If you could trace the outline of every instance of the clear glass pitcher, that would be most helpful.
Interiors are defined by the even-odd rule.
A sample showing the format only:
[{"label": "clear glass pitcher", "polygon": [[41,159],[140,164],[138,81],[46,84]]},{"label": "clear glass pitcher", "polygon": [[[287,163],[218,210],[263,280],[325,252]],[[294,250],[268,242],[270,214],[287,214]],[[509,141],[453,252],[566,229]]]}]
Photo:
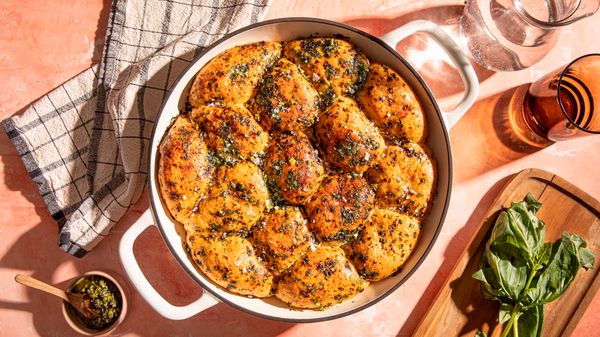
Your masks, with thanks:
[{"label": "clear glass pitcher", "polygon": [[461,38],[465,45],[465,49],[476,62],[486,68],[497,71],[514,71],[529,67],[537,62],[546,55],[556,42],[560,28],[595,13],[600,5],[600,0],[467,0],[463,15],[460,21]]}]

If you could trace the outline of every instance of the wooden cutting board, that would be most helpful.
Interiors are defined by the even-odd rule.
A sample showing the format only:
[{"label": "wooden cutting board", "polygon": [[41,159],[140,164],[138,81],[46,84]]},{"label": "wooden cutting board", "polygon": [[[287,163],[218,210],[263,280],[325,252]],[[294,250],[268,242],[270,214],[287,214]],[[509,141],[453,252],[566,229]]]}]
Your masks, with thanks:
[{"label": "wooden cutting board", "polygon": [[512,201],[522,201],[527,193],[530,192],[543,204],[536,215],[546,223],[546,241],[554,241],[560,237],[563,231],[578,234],[586,240],[589,248],[596,254],[596,264],[593,270],[581,270],[567,291],[557,300],[545,306],[545,316],[542,337],[570,336],[600,286],[600,280],[598,276],[600,268],[600,203],[596,200],[569,182],[551,173],[537,169],[526,169],[513,177],[495,199],[480,226],[463,253],[429,309],[418,325],[413,336],[442,337],[462,336],[471,337],[480,329],[490,336],[500,336],[502,328],[497,322],[499,302],[485,299],[481,293],[478,281],[474,280],[471,276],[478,268],[484,248],[498,213],[503,209],[508,208]]}]

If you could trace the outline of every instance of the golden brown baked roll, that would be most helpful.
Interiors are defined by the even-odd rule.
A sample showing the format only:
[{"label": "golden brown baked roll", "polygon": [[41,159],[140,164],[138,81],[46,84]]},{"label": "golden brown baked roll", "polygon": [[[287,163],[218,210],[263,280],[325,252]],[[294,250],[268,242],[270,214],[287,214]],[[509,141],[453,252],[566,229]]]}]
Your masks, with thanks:
[{"label": "golden brown baked roll", "polygon": [[324,308],[339,303],[360,293],[368,284],[358,274],[353,266],[346,258],[343,251],[339,247],[321,246],[313,251],[309,251],[290,268],[277,285],[276,297],[295,307],[304,308]]},{"label": "golden brown baked roll", "polygon": [[269,270],[276,276],[288,268],[306,252],[313,243],[312,235],[307,226],[307,222],[304,218],[300,209],[296,207],[276,207],[262,219],[258,222],[253,231],[253,238],[260,256],[264,256],[266,261],[268,262]]},{"label": "golden brown baked roll", "polygon": [[268,68],[280,57],[282,48],[281,44],[277,42],[263,42],[254,43],[238,46],[227,50],[210,60],[198,73],[191,87],[188,98],[193,107],[214,103],[219,103],[223,105],[232,104],[244,104],[250,99],[258,84]]},{"label": "golden brown baked roll", "polygon": [[326,242],[331,242],[336,245],[340,245],[355,238],[364,222],[368,217],[374,201],[374,193],[368,183],[364,178],[351,175],[341,176],[336,175],[327,177],[323,182],[321,186],[310,201],[305,204],[305,208],[309,218],[309,227],[315,234],[319,240]]},{"label": "golden brown baked roll", "polygon": [[369,65],[369,59],[349,42],[335,38],[309,38],[285,43],[283,53],[286,58],[299,65],[321,96],[322,104],[325,107],[330,105],[336,96],[354,96],[362,86],[367,76]]},{"label": "golden brown baked roll", "polygon": [[420,230],[419,219],[389,210],[379,209],[373,210],[358,239],[347,247],[348,256],[360,275],[371,281],[378,281],[392,275],[401,267],[412,252],[417,242]]},{"label": "golden brown baked roll", "polygon": [[358,94],[357,100],[367,117],[375,123],[386,137],[395,140],[415,142],[419,143],[425,141],[427,134],[426,119],[420,104],[413,91],[407,84],[404,79],[388,66],[375,63],[371,65],[368,77],[363,88]]},{"label": "golden brown baked roll", "polygon": [[190,220],[192,226],[206,230],[222,232],[227,231],[248,231],[260,217],[265,209],[269,194],[261,171],[256,165],[244,161],[236,164],[232,167],[226,166],[219,166],[216,172],[214,182],[209,191],[209,196],[198,204],[198,210]]},{"label": "golden brown baked roll", "polygon": [[324,176],[324,169],[317,152],[312,146],[307,137],[300,133],[293,135],[284,135],[273,140],[266,150],[263,167],[266,175],[267,183],[276,202],[282,199],[292,204],[300,204],[305,202],[317,189]]},{"label": "golden brown baked roll", "polygon": [[200,270],[214,282],[232,292],[244,295],[259,297],[266,297],[271,295],[273,277],[265,265],[256,254],[252,244],[246,239],[237,235],[229,233],[206,236],[196,232],[188,234],[187,240],[190,253]]},{"label": "golden brown baked roll", "polygon": [[164,202],[172,216],[177,220],[184,223],[198,200],[206,195],[212,176],[213,169],[208,159],[208,149],[198,129],[197,125],[184,116],[178,116],[162,141],[159,148],[158,179],[160,189]]},{"label": "golden brown baked roll", "polygon": [[274,129],[286,131],[302,131],[306,130],[314,124],[318,117],[319,101],[319,95],[302,73],[297,65],[284,58],[282,58],[277,61],[264,78],[253,101],[251,111],[260,117],[260,122],[266,129],[270,130]]},{"label": "golden brown baked roll", "polygon": [[194,109],[191,113],[191,118],[196,121],[207,134],[206,141],[207,145],[210,150],[215,151],[218,156],[227,161],[232,158],[251,159],[260,155],[264,150],[269,140],[269,136],[256,121],[247,109],[241,105],[223,107],[213,106],[202,106]]},{"label": "golden brown baked roll", "polygon": [[351,98],[341,97],[335,99],[333,103],[321,116],[315,127],[315,134],[324,153],[324,159],[336,167],[348,172],[364,173],[372,165],[383,150],[385,146],[384,140],[375,126],[359,109],[355,101]]},{"label": "golden brown baked roll", "polygon": [[387,148],[378,162],[367,174],[371,182],[377,186],[376,191],[377,203],[385,207],[392,207],[404,213],[421,218],[427,211],[436,183],[436,172],[435,163],[425,146],[414,143],[408,143],[401,146],[391,146]]}]

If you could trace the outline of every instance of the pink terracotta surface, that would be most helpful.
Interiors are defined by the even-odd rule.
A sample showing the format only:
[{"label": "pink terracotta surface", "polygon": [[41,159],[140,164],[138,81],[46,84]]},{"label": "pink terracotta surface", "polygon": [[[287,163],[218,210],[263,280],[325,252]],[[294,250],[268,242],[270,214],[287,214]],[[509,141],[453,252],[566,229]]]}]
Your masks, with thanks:
[{"label": "pink terracotta surface", "polygon": [[[130,286],[130,315],[112,335],[145,336],[407,336],[411,334],[456,261],[494,197],[509,176],[525,168],[538,167],[562,176],[600,200],[600,137],[591,137],[559,143],[543,149],[535,150],[522,146],[501,124],[501,118],[514,87],[532,81],[578,56],[598,50],[598,27],[600,16],[596,15],[565,29],[557,46],[540,63],[529,69],[512,73],[495,73],[478,69],[482,92],[477,102],[451,131],[455,170],[453,194],[446,222],[435,246],[418,272],[391,296],[362,312],[333,321],[311,324],[289,324],[260,319],[221,304],[185,321],[169,321],[156,314]],[[0,234],[0,336],[76,336],[61,317],[60,300],[14,283],[14,274],[25,273],[64,287],[75,275],[94,269],[104,270],[125,279],[117,254],[118,243],[123,233],[147,206],[147,194],[97,248],[83,259],[75,259],[62,252],[56,245],[57,226],[49,215],[40,196],[4,132],[0,132]],[[98,61],[107,19],[109,0],[48,0],[26,1],[5,0],[0,3],[0,88],[0,119],[12,116],[50,90]],[[275,0],[267,18],[291,16],[312,16],[343,22],[377,35],[383,34],[413,19],[424,18],[440,23],[452,33],[461,11],[462,2],[393,0],[377,0],[369,1]],[[183,305],[198,297],[201,290],[174,261],[156,229],[148,229],[137,242],[135,251],[142,268],[153,284],[173,303]],[[462,83],[428,38],[416,35],[397,47],[425,77],[444,107],[450,107],[460,93]],[[597,295],[574,333],[578,336],[597,336],[599,330],[600,294]]]}]

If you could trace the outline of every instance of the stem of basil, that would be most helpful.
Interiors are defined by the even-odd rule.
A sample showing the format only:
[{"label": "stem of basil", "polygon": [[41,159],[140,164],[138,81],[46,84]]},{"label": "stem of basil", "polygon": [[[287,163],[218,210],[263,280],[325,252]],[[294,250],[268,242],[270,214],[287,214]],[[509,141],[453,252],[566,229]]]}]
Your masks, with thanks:
[{"label": "stem of basil", "polygon": [[535,265],[537,266],[533,266],[532,270],[529,276],[524,289],[523,291],[529,289],[531,283],[539,268],[539,266]]},{"label": "stem of basil", "polygon": [[[513,337],[518,337],[518,323],[517,325],[518,318],[521,314],[521,308],[520,304],[518,304],[512,308],[511,317],[505,328],[502,333],[501,337],[507,337],[512,327],[513,333]],[[539,267],[540,266],[533,266],[532,270],[529,276],[523,291],[527,290],[530,286],[533,279]]]},{"label": "stem of basil", "polygon": [[517,322],[518,316],[520,313],[521,307],[518,303],[513,309],[511,313],[511,317],[504,329],[502,334],[501,337],[507,337],[512,327],[514,326],[514,337],[518,337],[518,332],[516,332]]}]

